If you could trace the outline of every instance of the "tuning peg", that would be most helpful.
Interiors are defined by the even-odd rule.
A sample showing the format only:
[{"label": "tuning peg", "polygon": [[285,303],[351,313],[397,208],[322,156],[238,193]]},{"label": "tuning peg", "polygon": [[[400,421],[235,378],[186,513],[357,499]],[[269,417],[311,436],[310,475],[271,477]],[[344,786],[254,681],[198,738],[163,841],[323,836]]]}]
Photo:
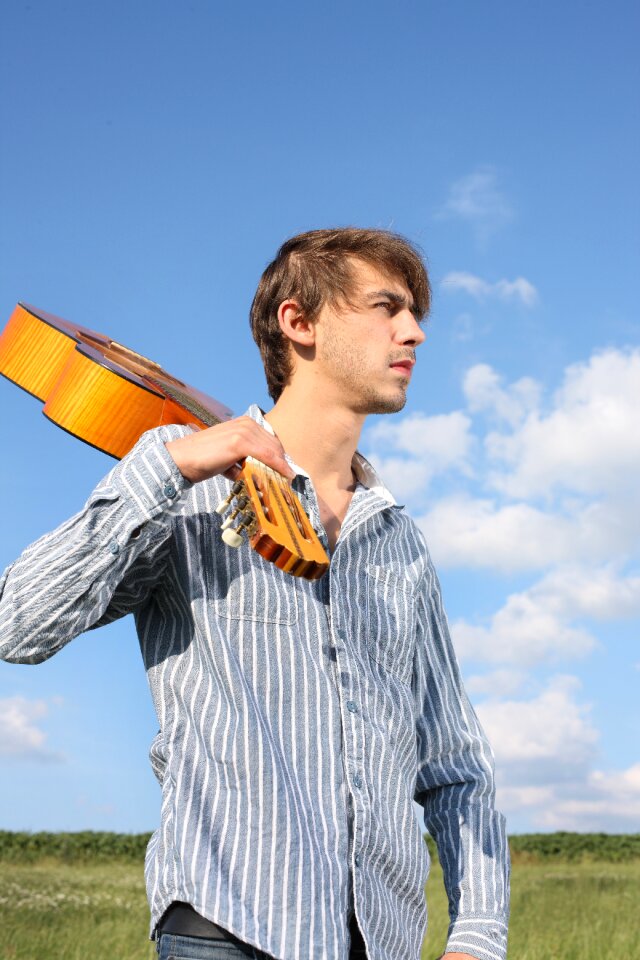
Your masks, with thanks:
[{"label": "tuning peg", "polygon": [[[243,496],[238,499],[234,508],[227,518],[222,522],[221,529],[223,530],[227,529],[235,520],[238,515],[242,514],[242,518],[249,515],[252,521],[255,517],[251,511],[246,511],[246,508],[249,504],[249,499]],[[244,525],[249,526],[246,522]]]},{"label": "tuning peg", "polygon": [[220,502],[214,511],[219,514],[223,514],[228,508],[235,497],[241,494],[246,495],[246,488],[243,481],[235,481],[227,498]]},{"label": "tuning peg", "polygon": [[244,511],[240,521],[235,529],[230,526],[233,521],[233,516],[228,517],[221,526],[223,542],[232,547],[237,548],[242,544],[245,531],[250,537],[255,532],[256,516],[251,510]]},{"label": "tuning peg", "polygon": [[244,510],[242,518],[238,526],[238,531],[245,529],[250,533],[252,532],[251,528],[255,526],[257,518],[254,512],[250,510]]},{"label": "tuning peg", "polygon": [[243,536],[235,530],[227,527],[222,533],[223,542],[230,547],[237,548],[241,546],[243,542]]}]

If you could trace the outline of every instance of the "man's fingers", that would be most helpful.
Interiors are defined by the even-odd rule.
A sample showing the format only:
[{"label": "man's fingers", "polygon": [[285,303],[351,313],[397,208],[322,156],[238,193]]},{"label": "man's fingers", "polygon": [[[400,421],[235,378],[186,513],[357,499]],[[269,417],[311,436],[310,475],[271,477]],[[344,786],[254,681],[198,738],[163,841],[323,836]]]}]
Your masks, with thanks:
[{"label": "man's fingers", "polygon": [[284,448],[278,439],[252,420],[250,427],[252,433],[257,429],[259,445],[253,446],[254,451],[250,455],[280,473],[289,481],[294,480],[295,474],[286,460]]},{"label": "man's fingers", "polygon": [[237,478],[239,471],[238,463],[250,456],[277,471],[290,481],[296,476],[285,459],[284,449],[278,438],[250,418],[244,417],[222,423],[167,443],[167,449],[185,478],[192,482],[203,481],[219,473],[232,480]]},{"label": "man's fingers", "polygon": [[251,455],[262,463],[283,475],[288,481],[292,481],[296,475],[287,462],[284,455],[277,450],[270,448],[264,450]]},{"label": "man's fingers", "polygon": [[[271,449],[264,450],[250,454],[252,458],[282,474],[288,481],[292,481],[296,475],[289,465],[284,455]],[[223,475],[230,480],[235,480],[241,474],[241,468],[239,464],[233,464],[223,471]]]}]

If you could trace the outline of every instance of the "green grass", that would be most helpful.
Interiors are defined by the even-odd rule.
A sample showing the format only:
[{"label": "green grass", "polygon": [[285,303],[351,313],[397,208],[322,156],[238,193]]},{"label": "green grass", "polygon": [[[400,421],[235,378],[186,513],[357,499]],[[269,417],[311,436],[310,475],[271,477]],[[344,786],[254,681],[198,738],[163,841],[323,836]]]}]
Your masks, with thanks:
[{"label": "green grass", "polygon": [[[0,960],[155,960],[154,946],[147,941],[148,912],[141,865],[123,862],[96,864],[66,863],[50,859],[31,863],[0,862],[0,914],[2,921]],[[512,882],[512,919],[509,943],[509,960],[630,960],[640,954],[640,911],[636,908],[640,881],[640,862],[520,862],[516,856]],[[443,950],[447,925],[446,905],[440,870],[436,862],[427,889],[431,927],[422,954],[423,960],[434,960]]]},{"label": "green grass", "polygon": [[3,919],[0,946],[0,960],[151,960],[156,957],[154,946],[147,941],[149,916],[144,887],[142,866],[125,863],[113,863],[97,865],[67,864],[50,860],[29,864],[0,863],[0,915]]},{"label": "green grass", "polygon": [[[508,955],[509,960],[629,960],[640,957],[640,912],[637,905],[640,888],[640,861],[612,863],[598,861],[568,862],[522,862],[516,856],[513,868],[511,890],[511,914]],[[433,960],[441,954],[445,943],[448,918],[439,864],[434,864],[427,888],[429,927],[422,954],[422,960]]]}]

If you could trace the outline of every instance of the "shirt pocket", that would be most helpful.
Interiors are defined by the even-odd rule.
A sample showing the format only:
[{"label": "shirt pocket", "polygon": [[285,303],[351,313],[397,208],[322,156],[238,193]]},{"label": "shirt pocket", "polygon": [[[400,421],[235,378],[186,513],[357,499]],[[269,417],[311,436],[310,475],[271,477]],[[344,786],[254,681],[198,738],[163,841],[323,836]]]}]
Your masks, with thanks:
[{"label": "shirt pocket", "polygon": [[367,583],[365,628],[367,632],[367,646],[370,657],[396,678],[406,684],[411,682],[415,641],[416,618],[414,589],[411,581],[401,573],[377,565],[367,564]]},{"label": "shirt pocket", "polygon": [[[294,625],[298,619],[298,601],[296,580],[292,575],[284,573],[260,557],[250,558],[243,568],[237,569],[233,563],[227,566],[226,571],[220,571],[215,585],[214,602],[215,611],[218,616],[228,620],[283,625]],[[225,577],[225,572],[231,575]]]},{"label": "shirt pocket", "polygon": [[191,585],[195,596],[202,595],[214,616],[224,621],[271,624],[289,626],[298,623],[298,585],[295,577],[282,571],[262,557],[246,543],[236,549],[227,546],[222,542],[220,528],[222,517],[208,514],[192,527],[196,545],[194,553],[201,559],[202,582]]}]

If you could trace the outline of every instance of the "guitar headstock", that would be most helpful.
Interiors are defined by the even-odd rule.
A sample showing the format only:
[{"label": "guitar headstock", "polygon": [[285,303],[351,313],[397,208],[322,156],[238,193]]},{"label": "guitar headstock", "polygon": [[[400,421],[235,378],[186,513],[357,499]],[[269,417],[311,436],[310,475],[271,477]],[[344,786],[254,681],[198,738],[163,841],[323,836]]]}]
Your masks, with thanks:
[{"label": "guitar headstock", "polygon": [[284,571],[309,580],[319,579],[328,569],[329,559],[292,488],[282,475],[252,457],[247,457],[229,495],[216,509],[219,514],[230,512],[223,522],[223,541],[229,546],[237,548],[243,543],[246,534],[252,547],[266,559]]}]

